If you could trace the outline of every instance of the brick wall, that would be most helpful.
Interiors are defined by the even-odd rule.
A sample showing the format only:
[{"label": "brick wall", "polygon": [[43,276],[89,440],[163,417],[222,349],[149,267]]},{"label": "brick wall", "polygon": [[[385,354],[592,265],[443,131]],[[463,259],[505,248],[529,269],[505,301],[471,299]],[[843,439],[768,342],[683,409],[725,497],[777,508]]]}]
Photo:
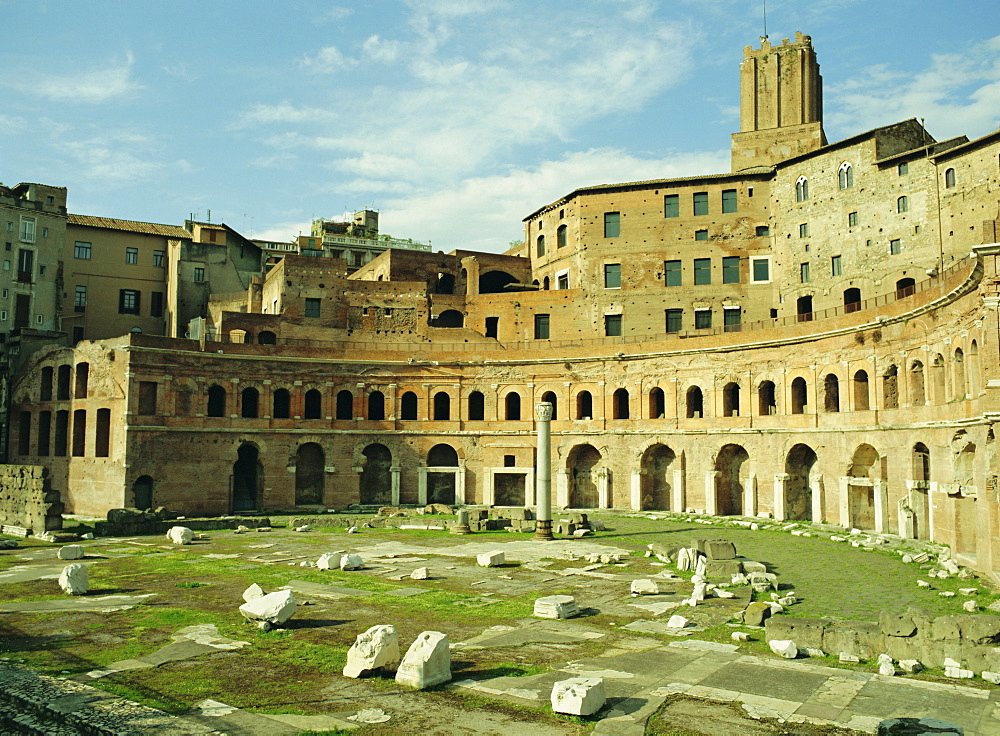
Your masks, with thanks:
[{"label": "brick wall", "polygon": [[57,530],[62,527],[62,505],[59,492],[50,490],[46,469],[40,466],[24,465],[0,465],[0,524],[24,527],[36,533],[43,531]]}]

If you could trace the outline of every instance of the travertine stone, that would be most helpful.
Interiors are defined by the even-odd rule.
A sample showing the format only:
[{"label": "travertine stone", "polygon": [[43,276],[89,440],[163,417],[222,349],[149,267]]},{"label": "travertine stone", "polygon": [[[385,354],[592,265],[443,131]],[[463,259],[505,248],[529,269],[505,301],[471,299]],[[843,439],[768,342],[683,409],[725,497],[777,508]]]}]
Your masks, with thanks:
[{"label": "travertine stone", "polygon": [[964,736],[964,729],[960,726],[936,719],[928,718],[914,718],[894,718],[881,721],[877,727],[876,736]]},{"label": "travertine stone", "polygon": [[505,553],[502,551],[493,551],[489,552],[483,553],[477,555],[477,562],[479,566],[488,567],[495,567],[505,564]]},{"label": "travertine stone", "polygon": [[794,641],[786,640],[773,640],[768,642],[771,651],[786,659],[793,659],[798,656],[799,650]]},{"label": "travertine stone", "polygon": [[286,589],[265,595],[251,600],[240,606],[239,611],[246,619],[258,622],[259,627],[266,629],[283,624],[294,614],[298,606],[297,602],[292,591]]},{"label": "travertine stone", "polygon": [[666,625],[671,628],[682,629],[686,627],[689,622],[687,618],[676,613],[675,615],[671,616]]},{"label": "travertine stone", "polygon": [[262,597],[266,594],[259,584],[254,583],[245,590],[242,596],[245,603]]},{"label": "travertine stone", "polygon": [[575,617],[579,614],[579,609],[575,600],[572,596],[564,595],[554,595],[536,599],[534,606],[534,616],[543,618],[554,619],[563,619]]},{"label": "travertine stone", "polygon": [[631,582],[630,590],[633,595],[652,595],[659,594],[659,586],[655,581],[647,579],[638,579]]},{"label": "travertine stone", "polygon": [[190,544],[194,537],[194,532],[189,528],[181,526],[175,526],[170,528],[166,534],[166,536],[172,543],[176,544],[185,545]]},{"label": "travertine stone", "polygon": [[399,636],[393,625],[376,625],[359,635],[347,654],[347,663],[342,671],[345,677],[358,678],[379,669],[394,672],[400,664]]},{"label": "travertine stone", "polygon": [[79,545],[66,545],[68,546],[61,547],[58,552],[58,559],[65,560],[72,560],[81,559],[85,556],[83,547]]},{"label": "travertine stone", "polygon": [[411,572],[410,578],[416,580],[425,580],[429,578],[429,571],[427,567],[420,567]]},{"label": "travertine stone", "polygon": [[589,716],[600,710],[606,702],[603,678],[586,678],[580,677],[561,681],[554,683],[550,698],[553,712],[563,713],[580,716]]},{"label": "travertine stone", "polygon": [[329,553],[325,553],[319,557],[316,564],[317,568],[324,570],[329,570],[340,569],[343,553],[339,552],[331,552]]},{"label": "travertine stone", "polygon": [[364,567],[364,563],[361,557],[356,554],[345,554],[341,556],[340,565],[340,569],[345,571],[363,569]]},{"label": "travertine stone", "polygon": [[397,671],[396,681],[403,685],[419,689],[425,689],[451,680],[451,661],[447,634],[439,632],[426,631],[421,633],[408,649]]},{"label": "travertine stone", "polygon": [[84,595],[88,592],[89,578],[87,565],[82,563],[75,563],[66,566],[62,571],[59,578],[59,584],[64,593],[71,595]]}]

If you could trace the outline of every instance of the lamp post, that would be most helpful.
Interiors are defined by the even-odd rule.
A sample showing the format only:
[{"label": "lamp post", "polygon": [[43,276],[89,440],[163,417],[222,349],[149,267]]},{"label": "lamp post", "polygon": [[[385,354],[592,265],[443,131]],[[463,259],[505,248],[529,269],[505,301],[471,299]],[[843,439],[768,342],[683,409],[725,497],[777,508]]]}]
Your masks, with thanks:
[{"label": "lamp post", "polygon": [[537,445],[535,478],[536,482],[536,501],[537,505],[535,538],[539,540],[552,540],[551,463],[551,443],[550,424],[553,413],[553,405],[549,402],[539,402],[534,404],[537,423]]}]

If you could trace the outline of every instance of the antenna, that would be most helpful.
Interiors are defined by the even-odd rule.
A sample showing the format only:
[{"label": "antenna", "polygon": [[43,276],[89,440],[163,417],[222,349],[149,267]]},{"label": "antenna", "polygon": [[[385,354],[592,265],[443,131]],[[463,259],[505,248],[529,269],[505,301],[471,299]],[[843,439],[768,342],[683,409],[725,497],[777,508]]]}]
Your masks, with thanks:
[{"label": "antenna", "polygon": [[763,28],[764,34],[761,38],[762,42],[766,41],[768,37],[766,25],[766,0],[762,0],[763,12]]}]

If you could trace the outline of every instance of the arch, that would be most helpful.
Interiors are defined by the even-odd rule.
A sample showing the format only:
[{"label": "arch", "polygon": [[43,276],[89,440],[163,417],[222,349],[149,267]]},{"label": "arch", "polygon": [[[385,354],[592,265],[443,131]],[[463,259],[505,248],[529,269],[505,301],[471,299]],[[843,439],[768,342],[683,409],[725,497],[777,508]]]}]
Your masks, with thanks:
[{"label": "arch", "polygon": [[253,387],[246,387],[241,393],[241,414],[242,418],[257,418],[259,415],[259,393],[257,389]]},{"label": "arch", "polygon": [[660,419],[665,418],[665,395],[663,389],[655,386],[649,393],[649,418],[656,419]]},{"label": "arch", "polygon": [[769,380],[765,380],[760,383],[758,387],[758,414],[761,416],[769,416],[777,414],[776,393],[775,383]]},{"label": "arch", "polygon": [[945,188],[953,188],[956,186],[957,182],[956,172],[954,168],[948,168],[945,172],[944,179],[945,177]]},{"label": "arch", "polygon": [[258,333],[257,340],[258,344],[263,345],[276,345],[276,335],[273,331],[265,330]]},{"label": "arch", "polygon": [[909,207],[908,198],[906,195],[904,195],[897,198],[896,206],[897,208],[897,213],[901,213],[900,214],[908,212]]},{"label": "arch", "polygon": [[74,398],[79,399],[86,399],[88,394],[89,374],[89,363],[83,362],[76,365],[75,378],[75,385]]},{"label": "arch", "polygon": [[557,248],[561,248],[566,246],[567,242],[567,227],[564,223],[557,228]]},{"label": "arch", "polygon": [[576,397],[576,419],[581,420],[588,420],[593,418],[593,399],[590,391],[584,390],[578,393]]},{"label": "arch", "polygon": [[320,445],[314,442],[302,444],[297,450],[295,463],[295,505],[321,505],[324,501],[325,479],[325,454]]},{"label": "arch", "polygon": [[497,293],[501,293],[505,292],[505,287],[509,284],[518,282],[516,278],[510,274],[499,270],[493,270],[481,275],[479,281],[479,294]]},{"label": "arch", "polygon": [[460,328],[464,327],[464,316],[459,310],[445,310],[438,315],[433,322],[433,326],[443,328]]},{"label": "arch", "polygon": [[260,493],[262,486],[263,468],[259,460],[259,451],[256,445],[249,443],[242,443],[237,451],[237,459],[232,468],[232,508],[233,512],[258,510],[260,502]]},{"label": "arch", "polygon": [[901,299],[909,296],[915,293],[915,279],[907,277],[897,280],[895,287],[895,295],[896,299]]},{"label": "arch", "polygon": [[303,415],[305,419],[318,419],[322,418],[322,395],[320,391],[316,389],[311,389],[305,392],[304,401],[304,413]]},{"label": "arch", "polygon": [[841,190],[849,188],[853,186],[853,166],[848,162],[844,162],[839,166],[838,179],[839,187]]},{"label": "arch", "polygon": [[552,414],[551,419],[555,421],[558,417],[557,412],[557,396],[553,391],[544,392],[541,398],[541,402],[547,402],[551,404],[552,408]]},{"label": "arch", "polygon": [[961,486],[971,486],[975,484],[974,474],[975,470],[976,445],[970,442],[965,444],[955,455],[954,464],[954,483]]},{"label": "arch", "polygon": [[960,347],[954,350],[952,361],[952,384],[953,398],[956,400],[962,400],[966,398],[966,382],[964,358],[964,353]]},{"label": "arch", "polygon": [[791,384],[791,414],[804,414],[808,404],[808,390],[807,383],[803,377],[796,377]]},{"label": "arch", "polygon": [[213,385],[208,389],[207,398],[207,406],[206,413],[208,417],[224,417],[226,408],[226,390],[221,386],[217,385]]},{"label": "arch", "polygon": [[367,418],[372,421],[383,421],[385,418],[385,396],[380,390],[372,390],[368,396],[368,401]]},{"label": "arch", "polygon": [[569,472],[570,491],[569,496],[569,507],[574,508],[597,508],[599,504],[599,496],[597,482],[597,467],[602,459],[600,452],[590,444],[584,444],[573,447],[570,451],[567,458],[567,468]]},{"label": "arch", "polygon": [[455,288],[455,278],[453,274],[449,273],[438,273],[435,288],[435,293],[443,295],[450,295],[454,294]]},{"label": "arch", "polygon": [[457,451],[450,445],[442,443],[433,446],[428,453],[427,458],[427,465],[433,467],[457,467],[459,463],[459,457]]},{"label": "arch", "polygon": [[481,421],[485,419],[485,398],[483,393],[479,391],[472,391],[468,397],[468,419],[472,421]]},{"label": "arch", "polygon": [[813,312],[813,299],[812,295],[805,295],[798,298],[796,302],[797,316],[797,321],[803,322],[806,321],[812,321],[814,317]]},{"label": "arch", "polygon": [[545,276],[542,281],[542,290],[550,290],[551,281],[549,276]]},{"label": "arch", "polygon": [[57,367],[57,400],[66,400],[70,399],[70,384],[72,367],[66,363]]},{"label": "arch", "polygon": [[641,478],[641,494],[639,510],[670,510],[671,503],[672,475],[672,465],[676,458],[674,451],[668,446],[658,443],[647,448],[642,455],[640,463],[643,472]]},{"label": "arch", "polygon": [[798,520],[813,521],[812,504],[812,488],[815,481],[815,469],[817,458],[815,451],[806,444],[796,444],[790,449],[785,462],[785,472],[788,477],[785,483],[785,518],[789,520]]},{"label": "arch", "polygon": [[920,482],[929,482],[931,470],[930,461],[930,451],[926,445],[918,442],[913,446],[911,454],[911,472],[912,480]]},{"label": "arch", "polygon": [[418,402],[417,395],[411,391],[407,391],[402,396],[400,402],[400,419],[410,421],[418,419]]},{"label": "arch", "polygon": [[40,401],[51,401],[53,393],[53,379],[54,369],[50,366],[46,366],[41,369],[40,386]]},{"label": "arch", "polygon": [[870,445],[862,444],[855,451],[848,474],[851,479],[860,479],[865,482],[857,483],[849,480],[848,493],[848,512],[849,522],[852,528],[863,529],[875,529],[875,480],[872,476],[874,470],[877,476],[881,474],[879,453]]},{"label": "arch", "polygon": [[519,393],[515,391],[510,391],[505,398],[505,420],[521,420],[521,398]]},{"label": "arch", "polygon": [[685,396],[686,404],[686,418],[702,418],[704,415],[704,400],[703,393],[700,387],[695,385],[688,388]]},{"label": "arch", "polygon": [[797,180],[795,185],[796,201],[800,202],[808,200],[808,179],[804,176],[800,176]]},{"label": "arch", "polygon": [[340,420],[349,420],[354,418],[353,407],[353,403],[354,397],[352,392],[346,389],[339,391],[336,397],[335,414],[335,419]]},{"label": "arch", "polygon": [[536,237],[536,257],[541,257],[545,255],[545,237],[542,233]]},{"label": "arch", "polygon": [[443,390],[435,394],[433,398],[433,419],[445,421],[450,419],[450,408],[451,398],[449,394]]},{"label": "arch", "polygon": [[272,400],[272,417],[278,419],[286,419],[290,417],[291,401],[291,396],[289,391],[283,388],[279,388],[273,391]]},{"label": "arch", "polygon": [[925,385],[923,363],[918,360],[914,360],[910,366],[910,405],[922,405],[926,402],[925,395]]},{"label": "arch", "polygon": [[931,375],[933,398],[933,402],[939,404],[947,402],[946,389],[946,375],[945,362],[942,355],[938,352],[932,360]]},{"label": "arch", "polygon": [[855,372],[853,379],[853,396],[854,410],[861,411],[870,410],[869,378],[868,374],[864,369]]},{"label": "arch", "polygon": [[[234,329],[229,331],[228,336],[228,342],[234,344],[242,344],[252,340],[252,335],[249,335],[246,330],[240,329]],[[141,333],[141,328],[137,331]],[[136,327],[132,329],[135,331]]]},{"label": "arch", "polygon": [[723,389],[723,416],[728,417],[738,417],[740,414],[740,388],[738,384],[734,382],[728,382]]},{"label": "arch", "polygon": [[151,476],[147,475],[143,475],[136,479],[132,486],[132,495],[133,507],[142,510],[152,510],[154,507],[154,482]]},{"label": "arch", "polygon": [[619,388],[614,392],[612,397],[613,419],[630,419],[630,412],[629,393],[627,389],[623,388]]},{"label": "arch", "polygon": [[852,313],[860,310],[862,301],[861,290],[855,287],[847,288],[843,293],[844,313]]},{"label": "arch", "polygon": [[[977,557],[977,528],[979,524],[979,511],[975,494],[976,444],[966,443],[954,456],[954,482],[958,489],[953,498],[955,519],[954,524],[955,543],[954,548],[957,552],[970,557]],[[961,445],[964,441],[964,432],[955,437]]]},{"label": "arch", "polygon": [[894,409],[898,408],[899,404],[898,367],[893,363],[883,375],[883,406],[887,409]]},{"label": "arch", "polygon": [[716,458],[714,468],[716,472],[716,514],[721,516],[732,515],[743,515],[743,495],[744,489],[741,474],[744,464],[750,459],[747,451],[741,446],[733,444],[727,444],[721,448]]},{"label": "arch", "polygon": [[836,374],[830,373],[824,379],[824,410],[831,413],[840,412],[839,378]]},{"label": "arch", "polygon": [[364,463],[359,480],[360,503],[368,505],[386,505],[392,502],[392,456],[390,450],[382,444],[374,443],[363,448]]},{"label": "arch", "polygon": [[979,392],[980,381],[979,366],[979,354],[978,345],[976,340],[972,340],[969,347],[968,387],[968,391],[971,397],[977,396]]}]

